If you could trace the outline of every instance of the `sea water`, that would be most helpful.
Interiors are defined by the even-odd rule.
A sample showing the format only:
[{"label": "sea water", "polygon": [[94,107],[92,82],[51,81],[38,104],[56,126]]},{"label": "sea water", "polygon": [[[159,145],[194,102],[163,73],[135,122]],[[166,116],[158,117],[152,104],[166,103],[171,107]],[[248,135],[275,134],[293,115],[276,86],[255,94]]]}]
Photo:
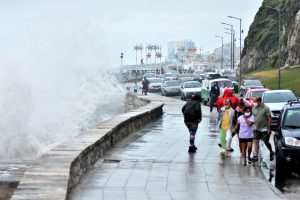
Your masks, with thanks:
[{"label": "sea water", "polygon": [[71,136],[83,131],[101,121],[121,112],[124,107],[126,93],[122,87],[109,71],[108,56],[104,47],[101,42],[101,35],[96,28],[88,23],[65,23],[55,23],[53,24],[45,24],[35,28],[21,46],[14,44],[16,49],[9,47],[8,54],[0,54],[0,160],[27,159],[33,159],[55,145],[62,142]]}]

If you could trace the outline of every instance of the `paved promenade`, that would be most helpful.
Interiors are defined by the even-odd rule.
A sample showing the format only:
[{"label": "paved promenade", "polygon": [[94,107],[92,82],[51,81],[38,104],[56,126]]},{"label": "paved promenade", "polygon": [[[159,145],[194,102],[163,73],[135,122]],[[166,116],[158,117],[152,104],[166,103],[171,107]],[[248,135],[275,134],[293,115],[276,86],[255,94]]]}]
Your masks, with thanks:
[{"label": "paved promenade", "polygon": [[165,104],[163,117],[135,133],[117,145],[112,149],[91,169],[72,193],[70,199],[75,200],[157,200],[166,200],[170,199],[179,200],[208,200],[212,199],[217,200],[229,200],[258,199],[271,200],[284,199],[281,193],[276,189],[251,165],[243,166],[239,157],[236,138],[233,141],[233,146],[236,150],[231,157],[226,159],[224,166],[220,165],[218,141],[219,142],[215,128],[216,111],[211,114],[206,106],[202,106],[204,118],[199,127],[196,138],[197,153],[193,154],[188,153],[189,138],[188,131],[183,122],[183,118],[181,112],[181,108],[185,102],[172,98],[161,97],[161,95],[149,94],[149,98],[154,101],[163,100]]}]

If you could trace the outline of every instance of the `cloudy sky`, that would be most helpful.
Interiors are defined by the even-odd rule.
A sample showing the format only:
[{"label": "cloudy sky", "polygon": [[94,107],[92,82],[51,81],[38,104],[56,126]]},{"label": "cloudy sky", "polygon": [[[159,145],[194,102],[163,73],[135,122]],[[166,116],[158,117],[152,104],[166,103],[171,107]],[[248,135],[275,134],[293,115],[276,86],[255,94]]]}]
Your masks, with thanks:
[{"label": "cloudy sky", "polygon": [[[101,59],[104,59],[103,63],[109,67],[114,67],[118,66],[120,61],[119,57],[121,52],[125,53],[124,64],[135,64],[135,54],[132,47],[137,43],[154,43],[161,44],[163,48],[163,54],[166,55],[167,42],[176,40],[189,39],[196,42],[197,47],[201,46],[206,51],[211,51],[220,45],[220,41],[213,35],[219,35],[224,36],[226,42],[230,40],[229,36],[224,33],[224,26],[220,23],[221,21],[233,24],[238,32],[239,28],[239,22],[225,17],[230,15],[242,18],[243,20],[244,38],[255,15],[263,0],[187,0],[183,1],[165,0],[58,0],[12,0],[8,1],[0,0],[0,39],[1,43],[0,48],[0,55],[13,58],[26,52],[28,53],[28,49],[32,49],[41,41],[43,41],[43,48],[47,48],[47,41],[53,48],[53,43],[63,43],[72,35],[80,34],[84,36],[72,38],[79,38],[83,40],[89,40],[96,50],[101,52]],[[81,47],[77,45],[72,48],[76,48]]]}]

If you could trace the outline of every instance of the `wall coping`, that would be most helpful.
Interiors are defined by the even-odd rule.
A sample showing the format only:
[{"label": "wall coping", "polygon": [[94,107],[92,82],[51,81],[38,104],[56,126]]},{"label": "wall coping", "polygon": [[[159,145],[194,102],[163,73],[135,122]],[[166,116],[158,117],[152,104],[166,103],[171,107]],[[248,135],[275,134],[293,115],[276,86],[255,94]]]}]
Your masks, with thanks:
[{"label": "wall coping", "polygon": [[55,147],[33,161],[25,172],[20,182],[11,199],[15,200],[24,199],[28,199],[32,200],[39,199],[68,199],[69,194],[74,187],[78,184],[82,176],[98,161],[101,156],[116,143],[134,131],[140,128],[146,124],[162,115],[162,108],[164,104],[160,101],[151,101],[147,98],[144,97],[140,99],[151,102],[141,108],[117,115],[96,125],[92,128],[82,133],[71,138],[59,145]]}]

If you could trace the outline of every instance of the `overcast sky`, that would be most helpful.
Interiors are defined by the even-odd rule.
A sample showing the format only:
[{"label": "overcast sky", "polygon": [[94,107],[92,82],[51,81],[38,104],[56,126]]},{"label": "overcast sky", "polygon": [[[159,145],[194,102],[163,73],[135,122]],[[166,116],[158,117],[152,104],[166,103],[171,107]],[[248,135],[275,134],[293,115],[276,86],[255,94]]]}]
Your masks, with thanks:
[{"label": "overcast sky", "polygon": [[67,36],[61,36],[65,33],[75,32],[80,30],[80,34],[87,34],[83,38],[94,42],[95,44],[103,53],[101,58],[106,60],[102,62],[109,67],[119,66],[120,58],[120,52],[124,52],[124,64],[135,64],[135,53],[132,47],[137,43],[152,43],[161,44],[163,48],[163,55],[166,56],[167,42],[176,40],[187,39],[195,41],[197,47],[201,46],[206,51],[211,51],[220,45],[220,40],[214,37],[216,35],[224,36],[225,40],[229,42],[230,36],[224,33],[224,26],[220,23],[221,21],[233,24],[236,30],[239,31],[239,22],[225,17],[229,15],[238,17],[243,19],[244,38],[255,15],[263,0],[187,0],[183,1],[165,0],[80,0],[12,0],[8,1],[0,0],[0,54],[7,56],[12,58],[33,48],[36,43],[37,35],[40,41],[42,36],[46,37],[41,40],[47,40],[47,37],[51,37],[50,44],[56,37],[58,41],[66,40]]}]

